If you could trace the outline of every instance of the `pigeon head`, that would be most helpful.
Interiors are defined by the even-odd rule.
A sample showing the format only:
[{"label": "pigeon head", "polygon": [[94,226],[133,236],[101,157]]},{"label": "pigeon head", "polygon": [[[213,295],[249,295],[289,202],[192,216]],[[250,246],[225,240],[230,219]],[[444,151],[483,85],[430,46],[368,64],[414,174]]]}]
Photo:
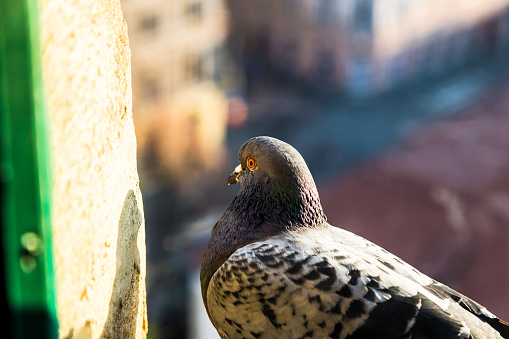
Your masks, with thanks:
[{"label": "pigeon head", "polygon": [[[240,203],[250,209],[245,212],[254,214],[254,218],[261,222],[275,223],[288,227],[299,225],[311,226],[323,223],[326,219],[322,209],[314,180],[304,160],[297,150],[283,141],[270,137],[261,136],[250,139],[240,147],[238,156],[240,164],[228,178],[228,184],[240,183],[240,190],[237,197]],[[237,205],[239,209],[243,208]]]}]

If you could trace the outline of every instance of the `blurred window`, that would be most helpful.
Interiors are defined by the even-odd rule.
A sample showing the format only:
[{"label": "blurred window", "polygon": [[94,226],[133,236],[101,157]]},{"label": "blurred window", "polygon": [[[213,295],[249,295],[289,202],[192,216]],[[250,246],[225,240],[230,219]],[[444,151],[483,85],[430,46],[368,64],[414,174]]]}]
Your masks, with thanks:
[{"label": "blurred window", "polygon": [[194,55],[188,57],[185,62],[186,64],[185,69],[186,67],[186,80],[190,82],[194,82],[199,80],[202,78],[203,74],[203,67],[201,58],[198,57]]},{"label": "blurred window", "polygon": [[225,50],[224,51],[224,46],[220,45],[216,46],[212,52],[212,68],[210,71],[214,80],[214,81],[219,83],[221,81],[222,69],[222,62],[224,58]]},{"label": "blurred window", "polygon": [[348,85],[350,92],[354,95],[364,95],[369,92],[370,88],[370,84],[371,64],[369,60],[362,58],[358,57],[353,59],[352,59],[348,66],[347,73],[348,71]]},{"label": "blurred window", "polygon": [[339,8],[337,0],[318,0],[316,9],[318,21],[323,24],[332,24],[340,21],[338,20],[339,14]]},{"label": "blurred window", "polygon": [[425,41],[421,46],[419,50],[418,57],[418,61],[417,65],[419,72],[421,76],[425,77],[429,74],[431,67],[432,60],[431,59],[431,43],[427,41]]},{"label": "blurred window", "polygon": [[403,77],[402,57],[398,55],[399,56],[394,56],[389,62],[389,80],[392,86],[396,86],[397,85],[402,81]]},{"label": "blurred window", "polygon": [[155,34],[157,30],[159,24],[159,20],[157,16],[155,14],[151,13],[146,15],[141,19],[140,27],[141,25],[141,31],[146,34],[151,35]]},{"label": "blurred window", "polygon": [[373,4],[372,0],[359,0],[355,2],[354,13],[354,20],[355,30],[358,32],[372,34],[373,14]]},{"label": "blurred window", "polygon": [[329,81],[333,80],[335,71],[335,65],[334,54],[330,51],[322,51],[317,55],[316,62],[316,66],[315,70],[317,79],[321,81]]},{"label": "blurred window", "polygon": [[201,0],[189,0],[187,4],[186,10],[186,14],[188,18],[196,20],[200,20],[202,18],[203,12],[203,4]]},{"label": "blurred window", "polygon": [[215,63],[214,58],[215,53],[213,51],[198,55],[192,55],[188,57],[185,62],[186,76],[186,81],[191,82],[195,82],[209,80],[213,78],[214,76]]},{"label": "blurred window", "polygon": [[292,42],[287,44],[283,47],[280,59],[280,65],[282,70],[288,73],[293,73],[295,72],[297,68],[298,54],[298,49],[296,43]]},{"label": "blurred window", "polygon": [[465,60],[465,56],[468,55],[469,43],[469,36],[467,32],[465,31],[459,31],[456,35],[454,41],[454,45],[455,61],[459,63],[463,62]]},{"label": "blurred window", "polygon": [[281,0],[281,4],[284,10],[293,11],[297,10],[300,6],[301,4],[301,0]]},{"label": "blurred window", "polygon": [[147,102],[151,102],[156,101],[159,97],[160,91],[159,86],[155,77],[147,77],[143,82],[143,101]]}]

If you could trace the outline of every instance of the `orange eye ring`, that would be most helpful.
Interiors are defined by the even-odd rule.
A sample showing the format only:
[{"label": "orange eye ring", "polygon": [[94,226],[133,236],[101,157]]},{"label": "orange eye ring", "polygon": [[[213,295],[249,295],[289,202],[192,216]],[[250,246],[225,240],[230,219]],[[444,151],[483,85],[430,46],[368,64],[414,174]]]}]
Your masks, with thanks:
[{"label": "orange eye ring", "polygon": [[256,161],[253,157],[249,157],[246,162],[247,167],[251,170],[255,170],[257,165]]}]

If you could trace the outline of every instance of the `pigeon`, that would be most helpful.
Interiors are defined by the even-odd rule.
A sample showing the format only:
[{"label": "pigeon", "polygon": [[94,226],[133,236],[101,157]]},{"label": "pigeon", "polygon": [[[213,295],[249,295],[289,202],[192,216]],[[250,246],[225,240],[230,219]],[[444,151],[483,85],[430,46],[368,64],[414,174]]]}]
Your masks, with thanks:
[{"label": "pigeon", "polygon": [[274,138],[262,136],[250,139],[240,147],[238,156],[240,164],[228,178],[228,184],[240,183],[240,191],[213,227],[203,260],[200,275],[202,296],[209,318],[222,339],[250,338],[377,338],[381,339],[408,338],[419,339],[434,338],[509,338],[509,324],[498,318],[481,305],[449,287],[430,278],[388,251],[365,239],[348,231],[329,225],[322,208],[314,180],[302,156],[289,144]]}]

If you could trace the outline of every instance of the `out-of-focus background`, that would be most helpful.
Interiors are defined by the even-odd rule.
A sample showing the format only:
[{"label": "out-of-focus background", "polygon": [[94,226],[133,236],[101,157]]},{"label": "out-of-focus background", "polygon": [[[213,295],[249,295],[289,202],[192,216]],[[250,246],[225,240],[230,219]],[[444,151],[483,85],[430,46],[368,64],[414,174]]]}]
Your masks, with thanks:
[{"label": "out-of-focus background", "polygon": [[508,321],[509,251],[509,1],[501,0],[122,0],[122,7],[128,26],[132,60],[133,111],[138,144],[138,163],[146,217],[147,275],[149,338],[217,338],[202,307],[198,276],[202,253],[213,225],[239,188],[226,185],[227,176],[237,164],[237,150],[244,141],[256,135],[271,135],[290,143],[301,152],[315,178],[330,223],[352,231],[374,241],[431,276],[482,303],[494,313]]}]

